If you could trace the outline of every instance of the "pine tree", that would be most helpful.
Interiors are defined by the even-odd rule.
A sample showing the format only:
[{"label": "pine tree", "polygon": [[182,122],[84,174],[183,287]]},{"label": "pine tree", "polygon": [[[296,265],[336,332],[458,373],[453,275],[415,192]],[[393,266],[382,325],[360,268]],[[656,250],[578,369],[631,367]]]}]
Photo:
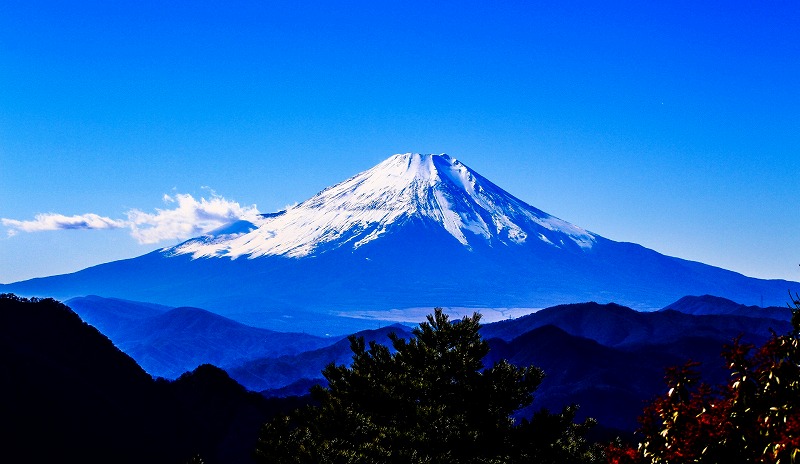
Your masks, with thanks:
[{"label": "pine tree", "polygon": [[351,366],[329,365],[323,371],[329,387],[315,387],[311,393],[318,404],[277,419],[266,425],[261,434],[256,454],[260,461],[266,463],[438,463],[587,462],[596,456],[583,437],[590,423],[574,425],[574,408],[568,408],[561,414],[551,414],[543,409],[530,420],[515,422],[512,417],[513,412],[532,404],[534,392],[544,377],[543,371],[535,367],[516,367],[503,360],[485,369],[482,360],[490,348],[478,333],[480,314],[451,322],[439,307],[424,322],[414,329],[412,339],[406,340],[391,334],[392,348],[373,342],[366,344],[362,338],[350,337],[353,360]]}]

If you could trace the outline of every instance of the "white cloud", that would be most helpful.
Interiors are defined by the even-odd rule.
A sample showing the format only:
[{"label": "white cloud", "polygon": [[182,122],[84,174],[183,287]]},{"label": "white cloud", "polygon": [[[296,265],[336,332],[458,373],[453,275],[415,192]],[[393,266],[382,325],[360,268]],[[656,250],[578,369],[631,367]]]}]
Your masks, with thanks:
[{"label": "white cloud", "polygon": [[156,209],[154,213],[147,213],[137,209],[128,210],[126,220],[114,219],[91,213],[80,215],[68,216],[52,213],[36,215],[34,220],[25,221],[3,218],[0,221],[8,230],[8,235],[13,236],[20,232],[32,232],[77,229],[109,229],[130,228],[131,236],[142,244],[151,244],[169,240],[184,239],[203,234],[233,221],[241,219],[252,219],[260,213],[255,205],[243,206],[234,201],[227,200],[211,191],[211,199],[202,198],[196,199],[189,194],[164,195],[163,200],[167,205],[176,205],[171,209]]},{"label": "white cloud", "polygon": [[14,235],[19,232],[32,232],[73,229],[114,229],[126,227],[129,224],[125,221],[117,220],[91,213],[69,216],[53,213],[37,214],[34,220],[23,221],[3,218],[0,221],[5,226],[9,228],[8,235]]},{"label": "white cloud", "polygon": [[227,200],[214,194],[210,199],[201,198],[197,200],[188,194],[178,194],[174,196],[164,195],[164,202],[170,204],[176,204],[175,209],[156,209],[156,213],[146,213],[136,209],[128,211],[128,223],[131,230],[131,235],[142,244],[156,243],[167,240],[190,238],[207,232],[239,219],[251,219],[259,214],[255,206],[242,206],[236,202]]}]

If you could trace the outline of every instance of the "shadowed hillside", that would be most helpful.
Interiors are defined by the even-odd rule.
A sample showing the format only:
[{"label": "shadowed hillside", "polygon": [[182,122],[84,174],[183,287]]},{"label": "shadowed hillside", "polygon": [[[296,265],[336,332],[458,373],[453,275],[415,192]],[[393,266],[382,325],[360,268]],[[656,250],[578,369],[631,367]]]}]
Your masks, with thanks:
[{"label": "shadowed hillside", "polygon": [[163,307],[146,303],[91,296],[71,299],[66,302],[82,319],[99,329],[149,373],[155,377],[174,379],[202,364],[211,364],[225,369],[240,365],[253,359],[294,354],[316,349],[333,343],[339,338],[324,338],[301,333],[284,333],[248,326],[199,308],[182,307],[176,308]]},{"label": "shadowed hillside", "polygon": [[269,402],[259,395],[247,392],[224,372],[211,366],[203,366],[173,382],[155,381],[131,359],[94,328],[85,323],[67,307],[51,299],[27,300],[3,294],[0,298],[0,361],[4,367],[4,375],[0,377],[0,413],[3,418],[0,433],[4,437],[0,460],[6,462],[153,463],[182,463],[199,453],[206,463],[240,463],[249,461],[259,426],[285,404],[277,401]]}]

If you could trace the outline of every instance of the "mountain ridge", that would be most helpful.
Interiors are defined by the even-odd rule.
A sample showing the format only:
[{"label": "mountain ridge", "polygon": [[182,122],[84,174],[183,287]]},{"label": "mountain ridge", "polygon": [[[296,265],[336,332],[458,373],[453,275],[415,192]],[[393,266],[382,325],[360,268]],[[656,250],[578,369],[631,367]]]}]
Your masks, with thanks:
[{"label": "mountain ridge", "polygon": [[118,347],[130,356],[152,376],[173,379],[203,364],[212,364],[223,369],[238,365],[253,358],[264,357],[275,357],[307,351],[335,343],[338,339],[326,339],[302,333],[286,333],[248,326],[200,308],[181,307],[151,312],[149,304],[115,299],[95,297],[67,299],[66,304],[87,323],[95,327],[108,337]]},{"label": "mountain ridge", "polygon": [[694,315],[734,315],[755,318],[769,318],[790,321],[792,316],[792,312],[789,306],[778,307],[774,306],[766,307],[762,307],[754,305],[746,305],[737,303],[728,299],[711,295],[702,295],[700,296],[686,296],[662,309],[662,311],[668,310],[672,310]]},{"label": "mountain ridge", "polygon": [[658,253],[637,244],[614,241],[570,224],[523,202],[448,155],[396,155],[374,167],[326,189],[285,212],[242,219],[210,234],[134,258],[99,265],[71,274],[41,278],[0,286],[2,290],[28,296],[46,295],[64,300],[89,294],[169,305],[200,307],[247,324],[282,332],[305,331],[318,335],[341,335],[397,322],[414,323],[420,320],[415,308],[449,307],[501,312],[509,308],[542,308],[581,301],[614,302],[639,310],[656,311],[686,295],[712,294],[744,303],[785,304],[787,292],[800,292],[800,282],[751,278],[735,272]]}]

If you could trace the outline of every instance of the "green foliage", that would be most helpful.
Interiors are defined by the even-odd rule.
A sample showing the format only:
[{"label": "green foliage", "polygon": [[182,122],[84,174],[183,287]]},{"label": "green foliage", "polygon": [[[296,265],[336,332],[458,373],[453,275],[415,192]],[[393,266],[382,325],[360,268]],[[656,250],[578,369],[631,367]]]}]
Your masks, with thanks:
[{"label": "green foliage", "polygon": [[187,460],[187,464],[205,464],[205,462],[199,454],[195,454],[188,462]]},{"label": "green foliage", "polygon": [[796,296],[792,299],[793,305],[792,332],[781,336],[773,333],[771,338],[757,350],[736,340],[723,353],[731,373],[729,384],[714,388],[700,383],[695,363],[669,370],[667,376],[669,391],[646,408],[639,433],[642,437],[638,448],[612,447],[608,450],[609,463],[710,463],[729,462],[752,463],[800,463],[800,299]]},{"label": "green foliage", "polygon": [[478,333],[480,314],[451,322],[439,307],[415,330],[410,341],[391,335],[392,348],[372,342],[367,345],[362,338],[350,337],[353,361],[350,367],[331,364],[322,371],[330,386],[311,390],[317,404],[276,419],[263,427],[256,454],[263,463],[506,463],[529,462],[548,463],[591,462],[598,459],[597,451],[586,443],[584,436],[591,423],[574,425],[574,407],[555,415],[544,410],[517,424],[511,417],[514,412],[530,404],[544,374],[536,367],[516,367],[503,360],[485,370],[482,360],[490,348]]}]

